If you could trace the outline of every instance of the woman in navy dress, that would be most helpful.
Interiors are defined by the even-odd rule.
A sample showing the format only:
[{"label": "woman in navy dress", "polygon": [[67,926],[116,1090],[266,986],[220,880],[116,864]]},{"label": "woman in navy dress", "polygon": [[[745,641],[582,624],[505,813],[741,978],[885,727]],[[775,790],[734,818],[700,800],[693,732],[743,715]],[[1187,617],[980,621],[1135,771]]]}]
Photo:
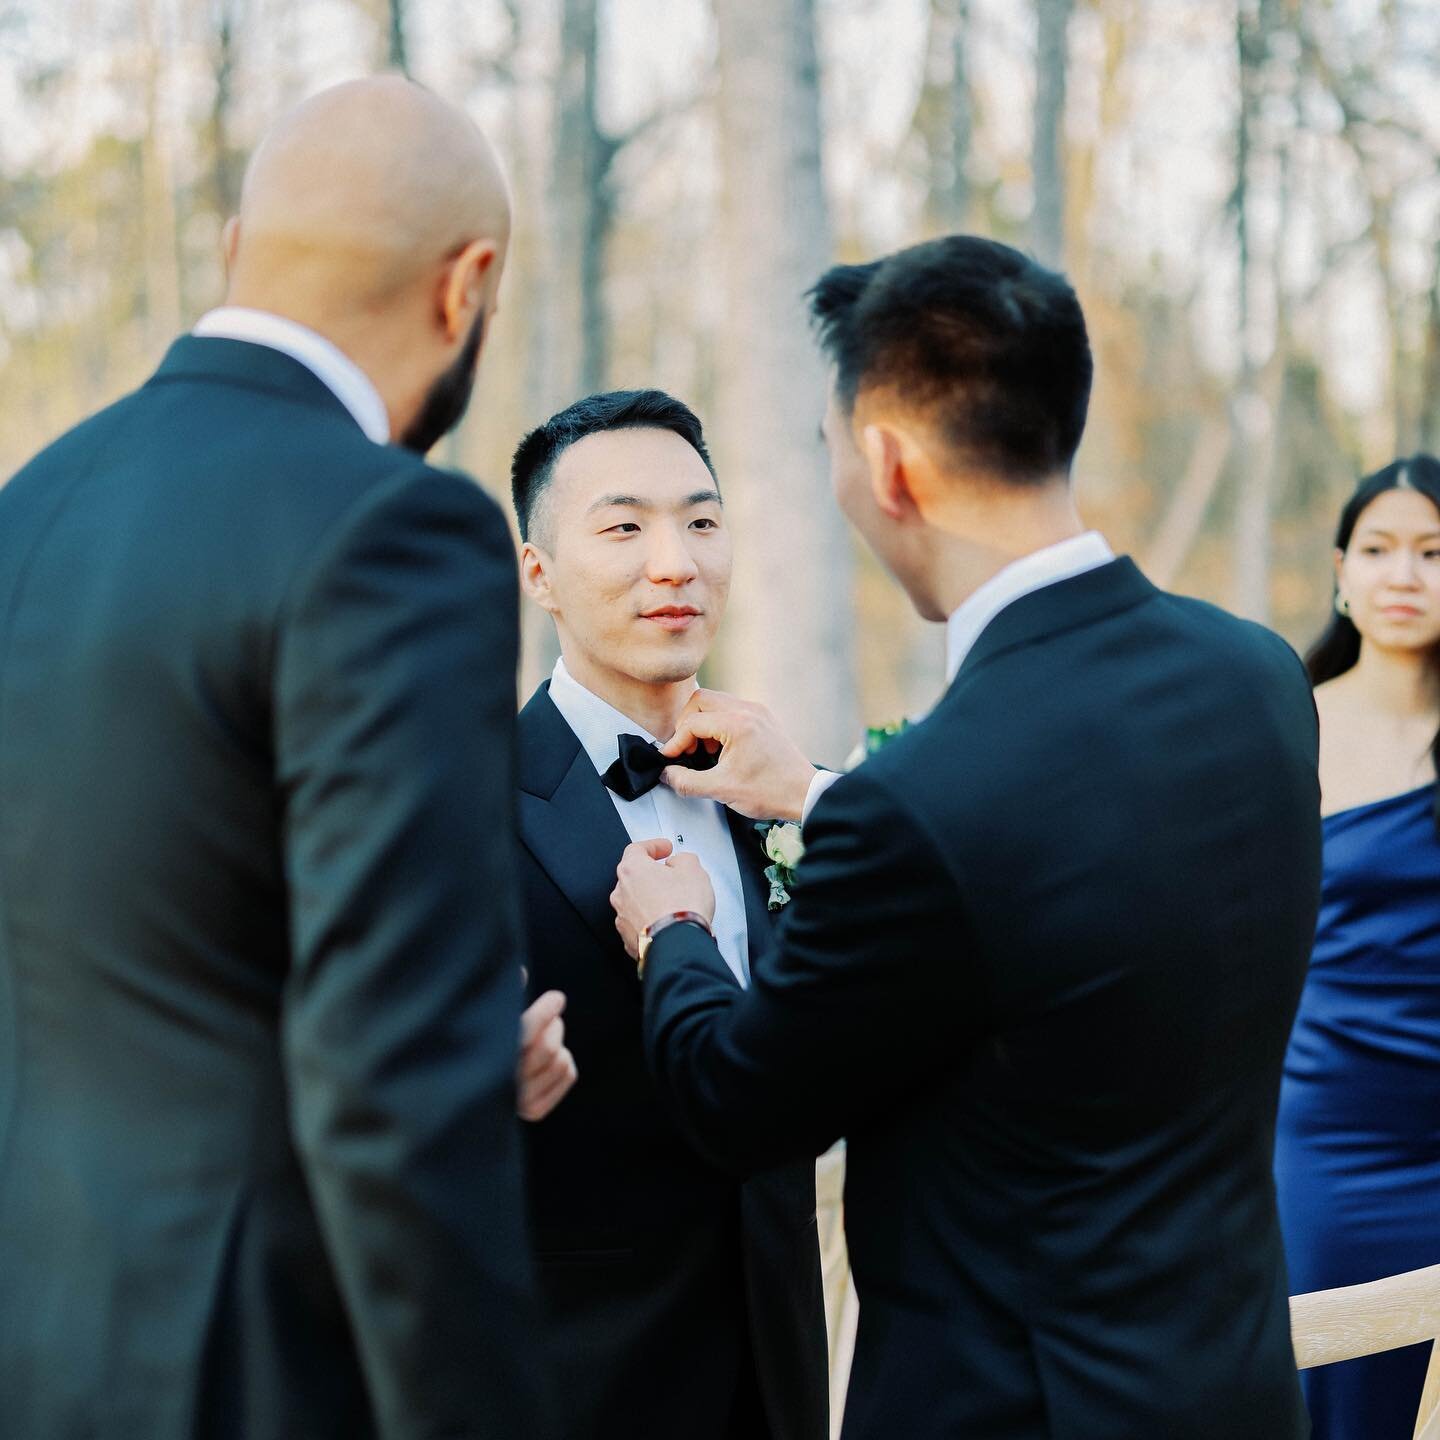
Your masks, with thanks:
[{"label": "woman in navy dress", "polygon": [[[1393,464],[1363,481],[1342,514],[1337,534],[1335,616],[1307,659],[1320,718],[1320,770],[1324,819],[1324,884],[1313,959],[1289,1046],[1280,1103],[1275,1174],[1293,1294],[1369,1281],[1440,1262],[1440,805],[1435,774],[1440,748],[1440,461],[1420,456]],[[1316,1440],[1411,1440],[1430,1347],[1418,1346],[1305,1372],[1302,1377]]]}]

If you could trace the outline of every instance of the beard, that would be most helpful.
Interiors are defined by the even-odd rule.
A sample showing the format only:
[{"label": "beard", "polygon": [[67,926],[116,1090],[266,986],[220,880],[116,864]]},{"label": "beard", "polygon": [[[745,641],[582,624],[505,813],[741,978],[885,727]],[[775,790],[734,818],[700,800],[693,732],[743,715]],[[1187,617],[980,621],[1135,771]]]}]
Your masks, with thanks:
[{"label": "beard", "polygon": [[478,357],[482,339],[484,318],[483,314],[477,316],[456,358],[429,388],[418,414],[400,437],[399,445],[423,456],[463,418],[472,395],[476,379]]}]

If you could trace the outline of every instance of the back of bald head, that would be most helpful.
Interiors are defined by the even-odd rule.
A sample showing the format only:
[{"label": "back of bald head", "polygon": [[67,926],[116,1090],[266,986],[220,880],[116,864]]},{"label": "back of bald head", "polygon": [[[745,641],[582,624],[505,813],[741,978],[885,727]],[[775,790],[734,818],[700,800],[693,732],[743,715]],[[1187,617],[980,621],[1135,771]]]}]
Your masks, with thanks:
[{"label": "back of bald head", "polygon": [[231,277],[231,301],[317,317],[335,308],[380,308],[474,241],[493,241],[502,255],[509,237],[510,203],[507,183],[494,148],[467,115],[400,76],[382,76],[341,84],[308,99],[283,118],[264,139],[245,175]]}]

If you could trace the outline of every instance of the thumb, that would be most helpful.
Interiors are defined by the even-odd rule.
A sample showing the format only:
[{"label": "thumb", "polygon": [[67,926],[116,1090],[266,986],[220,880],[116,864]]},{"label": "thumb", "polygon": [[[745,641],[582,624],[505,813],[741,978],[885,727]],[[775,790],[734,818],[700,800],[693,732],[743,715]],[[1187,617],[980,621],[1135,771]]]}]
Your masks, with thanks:
[{"label": "thumb", "polygon": [[564,1011],[566,1004],[566,995],[556,989],[545,992],[524,1011],[522,1018],[522,1044],[528,1044],[534,1037],[542,1032],[547,1025]]},{"label": "thumb", "polygon": [[652,860],[663,860],[670,856],[674,848],[673,844],[668,839],[660,838],[656,838],[638,842],[637,847]]},{"label": "thumb", "polygon": [[688,798],[716,798],[720,792],[715,780],[719,766],[701,772],[683,766],[668,766],[661,772],[660,781],[678,796]]}]

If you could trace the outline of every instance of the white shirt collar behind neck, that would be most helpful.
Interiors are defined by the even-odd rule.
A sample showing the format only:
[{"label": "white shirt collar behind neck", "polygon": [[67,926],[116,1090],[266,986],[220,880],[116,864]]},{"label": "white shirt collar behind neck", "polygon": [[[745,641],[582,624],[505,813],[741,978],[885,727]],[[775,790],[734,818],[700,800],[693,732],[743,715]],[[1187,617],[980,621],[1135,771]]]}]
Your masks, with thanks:
[{"label": "white shirt collar behind neck", "polygon": [[947,623],[947,681],[952,680],[983,631],[1001,610],[1022,596],[1102,566],[1115,558],[1111,547],[1098,532],[1089,531],[1016,559],[984,583],[953,612]]},{"label": "white shirt collar behind neck", "polygon": [[327,338],[299,323],[265,311],[228,305],[208,312],[195,326],[192,333],[199,338],[226,338],[265,346],[285,354],[307,368],[330,389],[371,441],[382,445],[390,442],[389,418],[382,398],[367,374]]}]

